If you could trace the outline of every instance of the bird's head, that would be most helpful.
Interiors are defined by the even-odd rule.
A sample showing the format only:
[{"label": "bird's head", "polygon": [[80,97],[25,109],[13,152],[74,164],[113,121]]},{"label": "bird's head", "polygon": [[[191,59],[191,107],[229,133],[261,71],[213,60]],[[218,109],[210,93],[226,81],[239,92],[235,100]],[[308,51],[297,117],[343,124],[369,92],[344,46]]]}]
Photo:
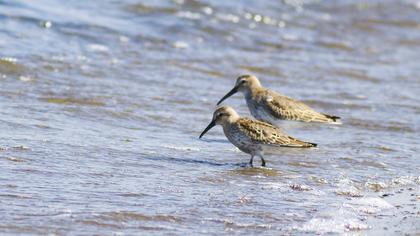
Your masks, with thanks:
[{"label": "bird's head", "polygon": [[223,126],[227,124],[231,123],[235,121],[239,118],[239,116],[234,109],[228,106],[222,106],[220,107],[219,107],[214,111],[212,120],[209,124],[200,135],[199,138],[200,138],[212,128],[217,125],[221,125]]},{"label": "bird's head", "polygon": [[227,93],[217,104],[218,105],[226,99],[234,94],[238,92],[241,92],[245,94],[250,93],[253,89],[261,87],[259,80],[256,76],[250,75],[242,75],[237,78],[236,81],[235,85],[232,90]]}]

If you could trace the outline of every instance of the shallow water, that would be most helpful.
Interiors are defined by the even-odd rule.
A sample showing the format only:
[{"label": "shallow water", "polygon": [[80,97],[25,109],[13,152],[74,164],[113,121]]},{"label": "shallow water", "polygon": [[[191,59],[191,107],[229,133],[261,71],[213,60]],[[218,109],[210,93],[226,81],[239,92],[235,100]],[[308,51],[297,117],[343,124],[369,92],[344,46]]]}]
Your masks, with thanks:
[{"label": "shallow water", "polygon": [[[419,233],[420,173],[419,157],[420,73],[420,4],[417,0],[393,1],[389,0],[361,1],[215,1],[203,0],[149,1],[39,1],[0,0],[0,216],[0,232],[14,234],[139,234],[247,234],[380,234]],[[244,73],[257,74],[265,86],[306,102],[318,110],[343,117],[343,126],[284,122],[284,128],[295,137],[318,143],[320,148],[307,150],[285,149],[278,154],[267,156],[268,168],[246,168],[249,156],[236,150],[225,138],[220,127],[215,128],[199,141],[198,136],[210,120],[215,104],[233,85],[235,77]],[[236,95],[226,101],[243,115],[249,115],[241,95]]]}]

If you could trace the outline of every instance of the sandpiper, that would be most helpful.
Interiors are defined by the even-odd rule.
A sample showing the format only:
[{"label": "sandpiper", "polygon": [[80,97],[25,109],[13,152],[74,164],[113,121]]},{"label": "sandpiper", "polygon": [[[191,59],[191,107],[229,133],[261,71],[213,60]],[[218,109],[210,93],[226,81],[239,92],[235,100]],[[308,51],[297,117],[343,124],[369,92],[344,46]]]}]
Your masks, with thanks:
[{"label": "sandpiper", "polygon": [[298,101],[265,88],[261,85],[258,78],[252,75],[243,75],[237,78],[234,88],[223,97],[217,104],[218,105],[227,98],[239,91],[243,93],[248,107],[251,113],[256,119],[267,122],[276,126],[279,120],[290,120],[308,122],[312,122],[331,123],[340,124],[339,120],[340,117],[317,112],[307,105],[302,102]]},{"label": "sandpiper", "polygon": [[265,166],[265,161],[263,157],[264,151],[273,149],[271,148],[288,147],[303,148],[316,147],[317,144],[302,141],[292,137],[283,132],[280,128],[264,122],[247,118],[241,118],[234,109],[228,106],[221,106],[214,111],[213,118],[210,123],[200,135],[199,139],[215,125],[222,125],[224,133],[230,142],[242,151],[252,155],[249,164],[252,166],[254,156],[258,156],[261,158],[262,166]]}]

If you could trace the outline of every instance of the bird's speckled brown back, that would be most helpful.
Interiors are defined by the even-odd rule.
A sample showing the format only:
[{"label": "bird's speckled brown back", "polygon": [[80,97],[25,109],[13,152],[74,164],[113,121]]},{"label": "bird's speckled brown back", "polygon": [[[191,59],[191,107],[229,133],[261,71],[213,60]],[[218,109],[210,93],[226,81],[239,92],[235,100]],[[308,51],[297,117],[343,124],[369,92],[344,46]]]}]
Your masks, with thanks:
[{"label": "bird's speckled brown back", "polygon": [[262,88],[258,88],[250,94],[250,96],[246,98],[248,106],[254,116],[258,119],[271,123],[276,119],[289,120],[301,121],[306,122],[313,122],[334,123],[338,117],[332,116],[317,112],[304,103],[283,95],[282,95],[270,90]]},{"label": "bird's speckled brown back", "polygon": [[242,132],[248,136],[252,141],[260,144],[273,145],[283,146],[290,147],[312,147],[316,146],[315,144],[304,142],[289,136],[285,133],[279,128],[267,123],[259,121],[246,118],[241,118],[234,124]]}]

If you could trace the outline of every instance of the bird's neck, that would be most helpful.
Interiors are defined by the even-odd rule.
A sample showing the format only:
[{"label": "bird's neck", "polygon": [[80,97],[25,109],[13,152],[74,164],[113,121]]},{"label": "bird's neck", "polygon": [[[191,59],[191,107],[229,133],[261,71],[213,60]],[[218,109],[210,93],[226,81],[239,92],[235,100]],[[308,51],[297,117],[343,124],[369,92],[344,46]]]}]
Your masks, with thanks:
[{"label": "bird's neck", "polygon": [[224,129],[229,129],[230,126],[239,120],[240,117],[238,116],[240,115],[234,114],[232,115],[227,119],[223,121],[222,125]]},{"label": "bird's neck", "polygon": [[246,99],[251,99],[255,97],[259,91],[263,89],[261,86],[253,86],[251,87],[250,87],[246,90],[243,92],[245,96]]}]

